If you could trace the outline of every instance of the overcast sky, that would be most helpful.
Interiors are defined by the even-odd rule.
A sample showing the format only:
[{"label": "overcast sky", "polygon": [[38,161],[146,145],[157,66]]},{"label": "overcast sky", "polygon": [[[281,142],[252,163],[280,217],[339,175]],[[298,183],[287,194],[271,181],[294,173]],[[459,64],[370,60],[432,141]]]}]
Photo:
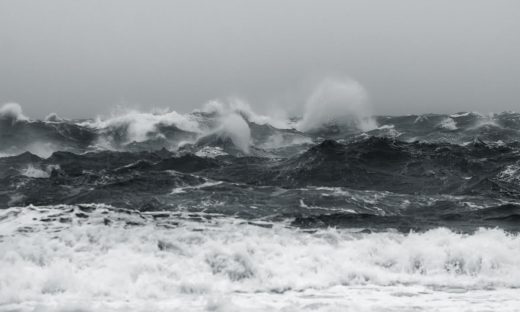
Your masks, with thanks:
[{"label": "overcast sky", "polygon": [[171,107],[185,113],[209,100],[233,95],[245,98],[261,111],[273,106],[290,106],[302,101],[313,83],[324,77],[349,75],[365,86],[377,114],[397,114],[433,112],[520,110],[520,0],[368,0],[352,1],[304,0],[220,1],[97,0],[0,0],[0,102],[16,102],[22,105],[27,116],[41,117],[52,111],[68,117],[87,117],[105,113],[117,104],[138,107]]}]

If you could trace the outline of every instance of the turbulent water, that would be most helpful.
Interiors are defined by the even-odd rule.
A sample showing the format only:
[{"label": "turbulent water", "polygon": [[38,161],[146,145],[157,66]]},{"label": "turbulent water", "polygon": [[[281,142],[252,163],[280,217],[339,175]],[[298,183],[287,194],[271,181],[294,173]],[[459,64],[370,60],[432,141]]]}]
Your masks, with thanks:
[{"label": "turbulent water", "polygon": [[509,112],[485,115],[470,113],[366,117],[310,120],[309,113],[302,119],[279,120],[256,114],[246,107],[225,106],[215,103],[186,115],[170,111],[144,113],[132,111],[102,119],[66,120],[54,114],[41,121],[26,118],[16,103],[0,107],[0,310],[14,311],[344,311],[520,311],[520,114]]}]

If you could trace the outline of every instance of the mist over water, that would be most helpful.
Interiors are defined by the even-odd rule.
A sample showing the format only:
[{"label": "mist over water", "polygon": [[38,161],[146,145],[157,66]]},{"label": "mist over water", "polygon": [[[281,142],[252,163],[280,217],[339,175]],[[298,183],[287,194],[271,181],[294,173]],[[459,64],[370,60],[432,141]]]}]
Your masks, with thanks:
[{"label": "mist over water", "polygon": [[231,114],[219,120],[221,125],[216,131],[217,136],[224,138],[229,138],[237,148],[248,154],[249,151],[249,147],[251,139],[251,134],[250,129],[248,125],[240,115],[236,114]]},{"label": "mist over water", "polygon": [[19,121],[24,121],[29,119],[24,115],[23,114],[22,109],[20,105],[16,103],[7,103],[0,107],[0,118],[3,120],[9,121],[9,120],[13,123]]},{"label": "mist over water", "polygon": [[320,83],[315,89],[306,103],[304,113],[302,119],[298,125],[298,128],[303,131],[316,130],[328,124],[344,125],[353,127],[365,131],[371,130],[377,127],[375,120],[373,118],[373,113],[368,101],[368,96],[366,90],[357,82],[351,79],[345,79],[341,80],[329,78]]}]

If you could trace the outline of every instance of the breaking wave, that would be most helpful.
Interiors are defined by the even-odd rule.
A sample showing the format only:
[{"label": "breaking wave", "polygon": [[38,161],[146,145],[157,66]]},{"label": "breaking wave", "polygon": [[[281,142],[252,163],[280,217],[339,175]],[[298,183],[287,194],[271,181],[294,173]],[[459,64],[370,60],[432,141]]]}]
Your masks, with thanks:
[{"label": "breaking wave", "polygon": [[7,120],[13,122],[13,123],[19,121],[25,121],[29,119],[23,114],[23,113],[22,109],[20,105],[16,103],[7,103],[0,107],[0,120]]},{"label": "breaking wave", "polygon": [[140,142],[163,136],[160,131],[160,127],[165,127],[174,126],[181,130],[189,132],[200,132],[199,126],[197,122],[188,116],[182,115],[174,111],[160,111],[153,113],[144,113],[133,110],[131,110],[112,117],[107,119],[98,118],[92,121],[86,121],[79,124],[87,127],[101,131],[110,135],[120,135],[122,140],[126,143],[135,142]]},{"label": "breaking wave", "polygon": [[[221,148],[228,152],[226,144],[234,145],[232,149],[244,154],[271,155],[275,157],[301,152],[324,139],[331,139],[351,141],[368,136],[393,138],[408,142],[446,143],[465,145],[475,141],[497,144],[517,141],[520,134],[520,114],[512,112],[486,115],[475,113],[459,113],[450,115],[434,114],[399,116],[373,116],[364,89],[357,82],[349,80],[345,81],[329,79],[318,86],[307,102],[303,116],[290,119],[276,118],[255,113],[245,101],[233,98],[226,101],[210,101],[201,109],[183,115],[172,110],[159,110],[152,112],[141,112],[134,110],[121,110],[111,116],[85,120],[68,120],[51,113],[45,120],[32,120],[24,115],[21,107],[17,104],[6,104],[0,108],[0,155],[15,155],[28,151],[45,158],[57,151],[68,151],[79,153],[104,150],[121,151],[180,150],[188,150],[195,153],[204,148]],[[220,140],[206,139],[217,136]]]},{"label": "breaking wave", "polygon": [[[288,301],[282,302],[282,306],[289,306],[292,298],[298,294],[364,287],[400,287],[411,292],[419,292],[425,289],[462,289],[472,291],[520,287],[520,237],[497,229],[481,229],[471,235],[459,234],[442,228],[420,233],[403,234],[390,232],[369,234],[347,230],[325,229],[312,232],[303,232],[280,223],[258,225],[234,219],[208,217],[206,223],[194,222],[180,216],[164,214],[135,214],[102,206],[77,206],[12,208],[1,212],[0,250],[8,251],[0,254],[0,305],[18,307],[30,302],[55,302],[63,304],[90,302],[97,304],[106,300],[123,305],[152,298],[158,303],[165,301],[174,306],[181,306],[189,310],[198,304],[198,296],[229,298],[235,299],[235,303],[250,304],[245,298],[254,294],[287,294]],[[211,300],[202,303],[207,308],[212,304]]]},{"label": "breaking wave", "polygon": [[225,138],[229,138],[234,144],[237,147],[245,153],[249,153],[249,146],[251,142],[251,132],[249,127],[242,117],[236,114],[231,114],[224,117],[220,120],[220,127],[216,131],[217,136]]},{"label": "breaking wave", "polygon": [[377,127],[368,103],[367,94],[364,88],[357,82],[351,79],[345,80],[341,80],[327,79],[318,85],[307,101],[302,119],[298,125],[298,128],[303,131],[315,130],[331,124],[350,126],[365,131],[371,130]]}]

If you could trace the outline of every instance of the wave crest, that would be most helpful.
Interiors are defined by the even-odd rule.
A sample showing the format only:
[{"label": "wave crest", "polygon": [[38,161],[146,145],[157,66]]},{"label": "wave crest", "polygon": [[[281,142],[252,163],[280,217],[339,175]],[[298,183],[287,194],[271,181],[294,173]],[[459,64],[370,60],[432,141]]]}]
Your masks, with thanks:
[{"label": "wave crest", "polygon": [[307,101],[303,117],[297,127],[302,131],[309,131],[318,129],[329,124],[334,124],[350,126],[366,131],[376,128],[376,123],[372,118],[372,113],[368,103],[368,97],[366,91],[361,84],[351,79],[336,80],[334,79],[327,79],[318,85]]},{"label": "wave crest", "polygon": [[15,103],[7,103],[0,107],[0,120],[4,119],[5,120],[9,120],[13,122],[23,121],[27,121],[30,119],[24,115],[23,112],[22,108],[19,104]]}]

